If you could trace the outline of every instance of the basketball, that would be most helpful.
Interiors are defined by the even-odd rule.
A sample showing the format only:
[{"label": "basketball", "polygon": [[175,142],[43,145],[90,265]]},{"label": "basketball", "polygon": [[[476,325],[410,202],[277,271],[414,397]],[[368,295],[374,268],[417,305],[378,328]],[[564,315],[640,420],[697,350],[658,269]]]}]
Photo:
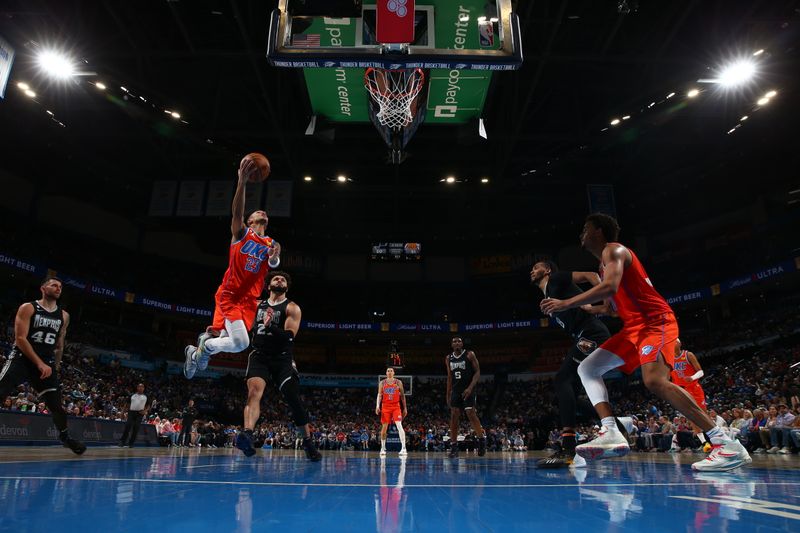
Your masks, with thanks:
[{"label": "basketball", "polygon": [[256,163],[260,171],[258,175],[250,176],[249,181],[252,182],[264,182],[270,174],[271,168],[269,160],[263,154],[254,152],[246,155],[242,160],[240,164],[240,169],[244,164],[245,160],[250,159]]}]

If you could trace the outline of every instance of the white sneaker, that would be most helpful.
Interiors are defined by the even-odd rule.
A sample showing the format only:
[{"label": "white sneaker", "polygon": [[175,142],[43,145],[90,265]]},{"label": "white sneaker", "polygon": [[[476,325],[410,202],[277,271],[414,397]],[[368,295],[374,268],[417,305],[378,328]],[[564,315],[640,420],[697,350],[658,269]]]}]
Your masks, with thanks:
[{"label": "white sneaker", "polygon": [[572,468],[586,468],[587,466],[587,461],[582,457],[576,453],[570,466]]},{"label": "white sneaker", "polygon": [[759,454],[765,453],[765,450],[762,446],[761,448],[758,448],[752,453]]},{"label": "white sneaker", "polygon": [[197,369],[202,371],[207,369],[210,359],[210,355],[205,348],[205,342],[213,337],[209,333],[205,332],[198,336],[196,355],[197,365]]},{"label": "white sneaker", "polygon": [[791,451],[788,447],[784,447],[777,452],[780,454],[790,454],[791,452]]},{"label": "white sneaker", "polygon": [[629,444],[619,430],[615,427],[610,429],[603,427],[600,431],[598,437],[589,442],[576,447],[576,453],[585,459],[590,460],[595,460],[613,457],[620,457],[626,455],[630,450]]},{"label": "white sneaker", "polygon": [[385,457],[387,452],[386,451],[385,449],[381,449],[379,454],[381,457]]},{"label": "white sneaker", "polygon": [[750,464],[752,460],[744,446],[737,440],[731,440],[719,441],[713,438],[712,445],[712,450],[706,458],[702,460],[692,464],[692,469],[699,471],[726,471]]},{"label": "white sneaker", "polygon": [[777,453],[778,452],[780,448],[776,447],[778,446],[773,446],[766,451],[766,453],[771,454]]},{"label": "white sneaker", "polygon": [[407,456],[408,453],[406,449],[404,448],[402,448],[399,452],[399,456]]},{"label": "white sneaker", "polygon": [[192,379],[196,372],[198,368],[196,358],[196,354],[197,348],[192,345],[188,345],[185,349],[185,362],[183,368],[183,372],[184,376],[188,379]]}]

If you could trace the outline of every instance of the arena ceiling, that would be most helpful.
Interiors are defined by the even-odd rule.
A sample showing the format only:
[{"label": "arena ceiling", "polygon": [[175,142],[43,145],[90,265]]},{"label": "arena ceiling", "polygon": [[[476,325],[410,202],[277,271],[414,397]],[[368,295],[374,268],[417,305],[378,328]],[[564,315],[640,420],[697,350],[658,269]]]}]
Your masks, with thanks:
[{"label": "arena ceiling", "polygon": [[[483,112],[489,139],[479,139],[476,127],[422,126],[408,147],[409,157],[401,166],[386,165],[384,144],[370,124],[340,125],[317,136],[304,135],[311,112],[302,72],[270,67],[265,58],[267,17],[275,2],[204,0],[143,1],[139,2],[8,0],[0,10],[0,35],[18,50],[5,100],[0,101],[0,141],[6,147],[3,168],[38,181],[45,190],[89,198],[150,226],[220,226],[217,220],[150,219],[146,214],[155,180],[233,177],[240,155],[257,149],[271,156],[274,178],[294,180],[292,219],[274,221],[279,228],[310,240],[344,235],[354,239],[458,240],[495,237],[495,241],[540,238],[573,238],[587,207],[587,183],[613,184],[622,220],[664,229],[667,217],[700,218],[753,203],[750,185],[778,206],[797,180],[783,169],[797,162],[795,143],[798,118],[798,1],[746,1],[554,0],[518,2],[525,60],[520,71],[495,74]],[[695,82],[726,61],[761,50],[759,79],[742,90],[723,93]],[[40,76],[32,62],[36,48],[54,46],[86,60],[80,68],[98,75],[58,85]],[[36,86],[36,99],[27,98],[15,85],[22,80]],[[771,88],[780,92],[767,107],[754,103]],[[353,180],[344,184],[329,181],[342,173]],[[693,86],[704,90],[696,99],[685,96]],[[89,83],[99,79],[109,86],[102,92]],[[439,181],[450,174],[460,181],[450,185]],[[180,121],[162,112],[166,109],[180,112]],[[611,119],[631,117],[612,127]]]}]

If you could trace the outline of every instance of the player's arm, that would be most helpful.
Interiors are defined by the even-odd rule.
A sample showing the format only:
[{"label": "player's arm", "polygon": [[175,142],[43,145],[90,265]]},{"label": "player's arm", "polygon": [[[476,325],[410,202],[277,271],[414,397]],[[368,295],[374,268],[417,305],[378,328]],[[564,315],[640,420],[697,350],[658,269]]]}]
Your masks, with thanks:
[{"label": "player's arm", "polygon": [[696,373],[686,379],[693,382],[700,380],[704,376],[704,372],[697,358],[693,352],[687,351],[687,361],[696,369]]},{"label": "player's arm", "polygon": [[405,395],[404,390],[404,386],[401,380],[398,379],[397,381],[399,385],[399,390],[402,414],[403,418],[405,419],[407,412],[407,408]]},{"label": "player's arm", "polygon": [[57,371],[60,371],[61,362],[62,360],[66,334],[70,321],[70,315],[66,311],[62,311],[63,321],[63,325],[56,343],[56,346],[54,351],[55,359],[55,367]]},{"label": "player's arm", "polygon": [[602,304],[596,305],[587,304],[580,307],[580,309],[589,314],[592,315],[619,316],[618,315],[611,305],[607,299]]},{"label": "player's arm", "polygon": [[292,340],[297,335],[301,322],[301,309],[295,302],[289,302],[286,310],[287,316],[284,327],[286,332],[291,332]]},{"label": "player's arm", "polygon": [[244,220],[245,200],[245,194],[246,184],[250,176],[259,172],[256,162],[249,158],[244,158],[238,172],[238,179],[236,191],[233,198],[232,205],[232,216],[231,225],[232,241],[240,240],[244,235],[246,228]]},{"label": "player's arm", "polygon": [[376,415],[380,415],[381,402],[382,396],[382,388],[384,381],[385,380],[381,380],[378,385],[378,391],[376,401],[376,410],[375,408]]},{"label": "player's arm", "polygon": [[474,352],[470,350],[467,354],[467,359],[471,362],[474,372],[473,378],[468,386],[465,390],[463,394],[465,399],[472,395],[474,389],[478,382],[480,378],[480,368],[478,360]]},{"label": "player's arm", "polygon": [[40,379],[46,378],[52,374],[52,368],[43,362],[43,361],[35,352],[27,337],[29,332],[30,320],[34,313],[34,306],[28,302],[20,306],[15,318],[15,344],[20,351],[34,364],[40,372]]},{"label": "player's arm", "polygon": [[606,246],[602,254],[602,260],[605,266],[603,279],[599,284],[580,294],[566,300],[544,299],[540,305],[542,312],[549,315],[558,312],[614,297],[619,288],[628,256],[628,251],[624,246],[616,244]]},{"label": "player's arm", "polygon": [[280,258],[281,246],[278,242],[273,240],[270,248],[268,252],[268,264],[271,269],[277,269],[280,265]]},{"label": "player's arm", "polygon": [[601,281],[599,274],[595,272],[572,272],[572,282],[576,284],[589,284],[593,286],[593,287],[599,285]]},{"label": "player's arm", "polygon": [[450,407],[451,405],[451,398],[452,382],[450,369],[449,364],[449,355],[445,357],[445,364],[447,381],[446,384],[446,396],[447,406]]}]

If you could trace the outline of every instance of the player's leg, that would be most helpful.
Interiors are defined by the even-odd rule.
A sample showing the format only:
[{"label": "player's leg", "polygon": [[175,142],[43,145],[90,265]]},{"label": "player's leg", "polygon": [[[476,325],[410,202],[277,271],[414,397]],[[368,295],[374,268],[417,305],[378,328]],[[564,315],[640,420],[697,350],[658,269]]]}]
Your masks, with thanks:
[{"label": "player's leg", "polygon": [[309,425],[309,418],[308,413],[303,404],[300,395],[300,384],[298,375],[291,361],[275,363],[281,366],[275,371],[284,377],[278,384],[278,389],[290,409],[297,433],[302,440],[302,444],[305,452],[308,459],[315,462],[321,460],[322,457],[313,441]]},{"label": "player's leg", "polygon": [[401,455],[407,455],[406,444],[406,435],[402,425],[402,422],[398,420],[395,424],[397,428],[400,441],[401,445],[401,449],[399,453]]},{"label": "player's leg", "polygon": [[243,415],[244,421],[243,431],[238,436],[236,440],[236,446],[248,457],[255,455],[256,451],[253,445],[254,436],[253,433],[260,414],[260,404],[266,385],[264,377],[258,375],[254,375],[254,366],[252,363],[253,354],[251,354],[249,361],[247,373],[247,380],[248,396]]},{"label": "player's leg", "polygon": [[386,444],[387,434],[389,422],[389,418],[388,413],[382,412],[381,417],[380,443],[381,444],[380,455],[386,455]]},{"label": "player's leg", "polygon": [[555,377],[554,384],[562,429],[562,449],[548,457],[537,461],[537,466],[541,468],[556,468],[569,466],[572,462],[577,444],[575,431],[576,419],[578,384],[580,380],[577,372],[579,363],[572,356],[575,352],[580,353],[574,345],[569,351],[564,359],[560,368]]},{"label": "player's leg", "polygon": [[[602,422],[602,428],[599,436],[592,441],[576,447],[576,453],[586,459],[599,459],[625,455],[630,450],[628,442],[624,435],[618,428],[608,398],[608,392],[602,377],[605,373],[616,368],[623,367],[626,363],[624,359],[610,349],[623,351],[625,342],[623,338],[615,336],[584,359],[578,366],[578,374],[590,400]],[[635,346],[632,354],[636,355]]]},{"label": "player's leg", "polygon": [[474,405],[475,401],[473,397],[472,405],[465,406],[464,411],[470,423],[470,424],[478,439],[478,456],[484,456],[486,452],[486,433],[482,426]]},{"label": "player's leg", "polygon": [[[454,458],[458,456],[459,447],[458,440],[458,432],[461,415],[461,409],[458,407],[451,407],[450,428],[450,447],[449,457]],[[451,406],[453,405],[451,400]]]},{"label": "player's leg", "polygon": [[236,353],[241,352],[247,349],[250,343],[248,330],[244,319],[231,320],[226,318],[224,323],[226,335],[221,335],[215,338],[210,338],[205,341],[203,347],[198,346],[198,369],[203,370],[202,364],[202,360],[208,356],[221,352]]},{"label": "player's leg", "polygon": [[64,409],[60,387],[55,383],[48,383],[56,386],[40,389],[39,399],[44,402],[51,414],[54,424],[59,432],[59,439],[62,443],[64,447],[70,448],[73,452],[79,455],[86,451],[86,447],[84,443],[75,439],[70,436],[67,425],[67,415]]}]

